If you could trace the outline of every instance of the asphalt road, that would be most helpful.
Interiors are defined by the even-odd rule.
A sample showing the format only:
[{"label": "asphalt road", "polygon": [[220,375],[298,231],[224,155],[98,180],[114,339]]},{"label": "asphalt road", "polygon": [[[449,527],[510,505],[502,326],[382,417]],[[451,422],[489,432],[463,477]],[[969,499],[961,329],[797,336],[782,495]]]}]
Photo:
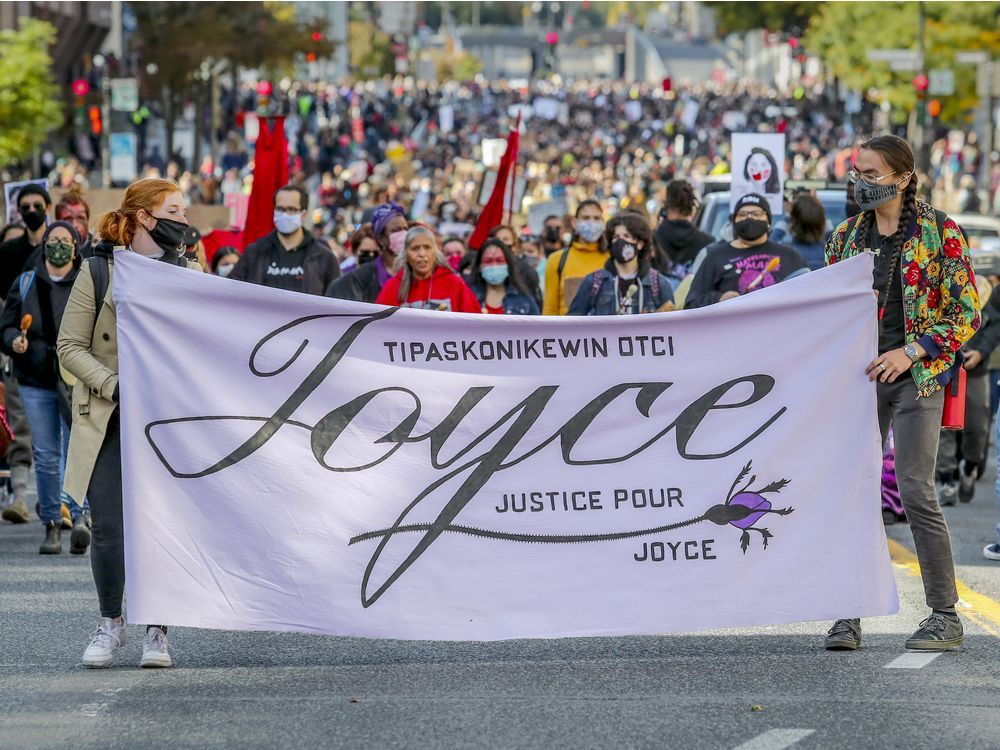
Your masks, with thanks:
[{"label": "asphalt road", "polygon": [[40,524],[0,527],[0,745],[1,749],[154,747],[213,748],[332,747],[757,748],[1000,748],[1000,564],[983,560],[980,552],[998,518],[991,474],[980,483],[974,503],[948,509],[960,579],[967,585],[966,648],[934,657],[904,656],[903,642],[926,612],[920,583],[907,559],[912,542],[905,524],[887,528],[894,545],[901,610],[898,615],[864,622],[864,647],[856,653],[826,652],[820,647],[828,622],[674,636],[466,643],[376,641],[314,636],[171,629],[176,668],[149,672],[137,668],[142,632],[135,626],[113,669],[88,672],[77,665],[96,618],[96,600],[87,557],[39,557]]}]

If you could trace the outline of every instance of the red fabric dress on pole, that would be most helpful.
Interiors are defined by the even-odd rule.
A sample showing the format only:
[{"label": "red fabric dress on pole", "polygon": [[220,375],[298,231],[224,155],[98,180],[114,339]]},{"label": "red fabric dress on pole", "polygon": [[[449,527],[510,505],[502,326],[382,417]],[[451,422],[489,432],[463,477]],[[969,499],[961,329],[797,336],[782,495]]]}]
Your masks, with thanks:
[{"label": "red fabric dress on pole", "polygon": [[243,239],[244,247],[273,231],[274,192],[288,182],[288,155],[287,142],[284,132],[284,117],[264,118],[262,117],[255,149],[253,181]]}]

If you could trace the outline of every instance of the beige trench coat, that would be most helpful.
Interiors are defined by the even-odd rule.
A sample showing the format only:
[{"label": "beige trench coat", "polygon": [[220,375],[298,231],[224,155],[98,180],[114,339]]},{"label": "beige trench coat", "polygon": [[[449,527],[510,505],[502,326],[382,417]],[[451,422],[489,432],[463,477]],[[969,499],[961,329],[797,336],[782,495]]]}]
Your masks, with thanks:
[{"label": "beige trench coat", "polygon": [[[95,289],[89,263],[84,263],[70,294],[59,331],[56,350],[61,367],[77,379],[73,388],[71,433],[64,485],[65,492],[79,504],[83,504],[98,454],[103,443],[109,421],[117,406],[112,397],[118,382],[118,366],[116,314],[112,295],[114,264],[109,264],[109,286],[100,313],[95,316]],[[197,263],[188,262],[188,268],[202,271]],[[116,247],[115,252],[127,252],[126,248]]]}]

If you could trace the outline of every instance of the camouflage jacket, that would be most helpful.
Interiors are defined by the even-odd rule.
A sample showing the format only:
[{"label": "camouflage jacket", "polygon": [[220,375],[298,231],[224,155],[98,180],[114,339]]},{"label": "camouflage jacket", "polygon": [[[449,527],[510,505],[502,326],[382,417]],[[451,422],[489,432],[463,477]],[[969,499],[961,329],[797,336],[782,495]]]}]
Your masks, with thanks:
[{"label": "camouflage jacket", "polygon": [[[901,255],[905,337],[906,344],[919,343],[928,355],[910,368],[920,396],[930,396],[948,383],[962,359],[956,354],[981,325],[980,304],[968,247],[956,223],[950,217],[944,222],[943,244],[937,226],[935,209],[928,204],[917,201],[917,218],[911,224],[909,237],[904,244]],[[867,239],[856,236],[861,219],[859,215],[845,221],[837,227],[826,246],[825,258],[827,266],[867,250]]]}]

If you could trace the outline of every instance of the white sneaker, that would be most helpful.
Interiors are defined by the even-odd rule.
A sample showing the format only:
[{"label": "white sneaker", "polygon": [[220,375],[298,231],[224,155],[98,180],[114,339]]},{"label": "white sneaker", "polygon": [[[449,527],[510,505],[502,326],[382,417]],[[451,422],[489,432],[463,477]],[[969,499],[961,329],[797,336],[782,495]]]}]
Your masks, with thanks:
[{"label": "white sneaker", "polygon": [[127,642],[127,632],[125,620],[119,623],[110,618],[101,618],[89,644],[84,653],[82,659],[83,666],[89,668],[107,668],[112,664],[114,652]]},{"label": "white sneaker", "polygon": [[1000,561],[1000,543],[994,543],[983,548],[983,554],[986,559],[997,561]]},{"label": "white sneaker", "polygon": [[172,666],[172,660],[170,654],[170,648],[166,633],[158,627],[149,627],[143,640],[143,652],[140,664],[141,668],[167,668]]}]

